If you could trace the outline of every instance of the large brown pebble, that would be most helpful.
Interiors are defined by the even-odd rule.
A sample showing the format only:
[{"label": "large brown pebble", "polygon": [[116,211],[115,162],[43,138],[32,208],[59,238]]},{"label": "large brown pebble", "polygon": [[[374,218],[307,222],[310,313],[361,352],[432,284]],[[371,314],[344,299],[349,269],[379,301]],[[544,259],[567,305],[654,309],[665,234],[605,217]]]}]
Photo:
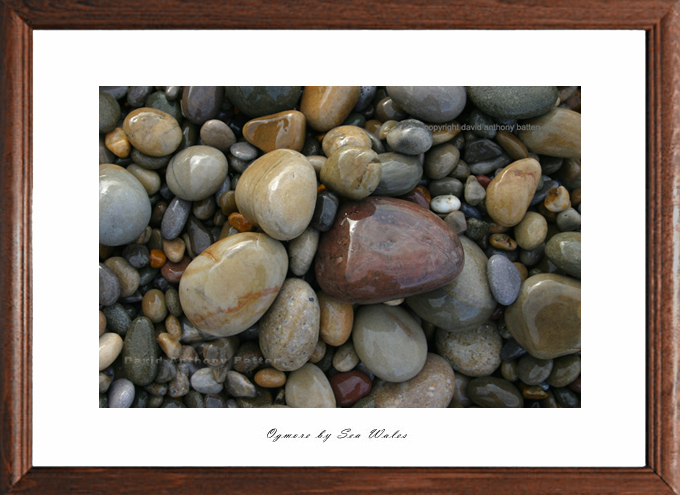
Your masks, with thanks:
[{"label": "large brown pebble", "polygon": [[486,192],[486,210],[496,224],[506,227],[516,226],[523,218],[536,191],[541,175],[541,168],[539,162],[532,158],[528,158],[516,161],[504,168],[501,172],[497,174],[488,186]]},{"label": "large brown pebble", "polygon": [[347,202],[339,208],[332,228],[321,237],[315,263],[316,278],[322,290],[339,301],[373,304],[406,297],[436,289],[454,280],[463,268],[463,250],[457,235],[435,214],[410,202],[392,198],[369,197],[359,203]]},{"label": "large brown pebble", "polygon": [[313,352],[319,337],[319,305],[314,291],[308,283],[298,278],[290,278],[285,281],[275,301],[259,322],[259,342],[263,356],[270,361],[273,367],[282,371],[292,371],[300,368],[306,363]]},{"label": "large brown pebble", "polygon": [[241,176],[236,186],[235,197],[239,212],[255,226],[259,226],[270,236],[278,240],[290,240],[299,236],[308,226],[315,211],[317,187],[316,175],[313,168],[304,155],[292,150],[276,150],[262,156],[250,165]]},{"label": "large brown pebble", "polygon": [[325,132],[340,125],[349,114],[358,101],[360,94],[360,86],[306,86],[303,92],[300,105],[300,110],[305,116],[307,120],[307,124],[315,130],[321,132]]},{"label": "large brown pebble", "polygon": [[517,134],[518,138],[525,144],[529,151],[550,156],[568,158],[581,158],[581,114],[565,108],[557,107],[545,114],[522,122]]},{"label": "large brown pebble", "polygon": [[374,192],[380,183],[382,172],[382,166],[378,154],[368,147],[362,147],[353,145],[340,148],[331,154],[322,167],[320,174],[320,180],[327,188],[349,199],[357,201],[364,199]]},{"label": "large brown pebble", "polygon": [[187,318],[201,331],[217,336],[226,336],[235,335],[245,330],[258,321],[274,301],[284,281],[288,268],[288,258],[283,245],[264,234],[256,233],[239,233],[221,240],[210,246],[191,262],[181,279],[179,289],[181,305]]},{"label": "large brown pebble", "polygon": [[317,293],[320,309],[320,336],[326,344],[333,346],[339,346],[345,343],[348,339],[352,331],[354,316],[353,308],[351,304],[337,301],[325,293],[321,291]]},{"label": "large brown pebble", "polygon": [[424,367],[415,377],[407,381],[399,383],[392,383],[379,380],[374,381],[373,388],[369,396],[375,399],[375,408],[446,408],[450,403],[454,393],[455,378],[454,371],[446,360],[440,356],[429,352]]},{"label": "large brown pebble", "polygon": [[514,339],[536,359],[551,359],[581,351],[581,283],[573,278],[552,274],[539,274],[528,278],[523,282],[518,299],[505,311],[505,320],[508,330]]},{"label": "large brown pebble", "polygon": [[247,141],[266,153],[279,149],[290,149],[300,152],[303,148],[305,139],[306,121],[305,117],[301,112],[294,110],[277,113],[271,115],[250,120],[245,125],[243,129],[243,136]]},{"label": "large brown pebble", "polygon": [[169,155],[177,149],[182,139],[182,132],[176,119],[163,111],[145,107],[134,110],[127,115],[123,124],[123,129],[131,144],[138,150],[147,155],[158,157]]}]

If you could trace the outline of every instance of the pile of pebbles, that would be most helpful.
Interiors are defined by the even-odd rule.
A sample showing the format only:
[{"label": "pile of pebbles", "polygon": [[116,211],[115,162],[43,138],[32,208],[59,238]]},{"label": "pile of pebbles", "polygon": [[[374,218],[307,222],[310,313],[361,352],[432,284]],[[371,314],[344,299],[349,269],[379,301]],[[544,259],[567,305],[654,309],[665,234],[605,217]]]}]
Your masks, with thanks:
[{"label": "pile of pebbles", "polygon": [[581,203],[580,168],[580,87],[177,87],[99,87],[99,407],[364,407],[580,407],[580,243]]}]

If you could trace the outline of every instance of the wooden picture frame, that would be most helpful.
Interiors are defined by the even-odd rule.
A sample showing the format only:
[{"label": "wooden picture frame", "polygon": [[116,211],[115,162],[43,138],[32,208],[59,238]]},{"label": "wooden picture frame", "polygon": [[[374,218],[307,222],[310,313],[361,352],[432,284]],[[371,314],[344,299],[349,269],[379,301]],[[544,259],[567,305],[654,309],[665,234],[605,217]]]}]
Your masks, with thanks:
[{"label": "wooden picture frame", "polygon": [[[680,0],[581,0],[571,1],[501,0],[402,2],[395,0],[374,4],[357,0],[334,3],[303,0],[294,3],[245,0],[231,4],[214,0],[204,2],[123,0],[115,2],[62,0],[56,1],[0,0],[1,131],[0,208],[3,217],[0,226],[0,302],[2,314],[0,385],[0,489],[4,493],[96,493],[201,492],[256,493],[274,491],[279,494],[330,493],[386,493],[453,492],[469,494],[566,493],[589,494],[680,494],[680,265],[676,258],[680,249],[680,226],[674,223],[680,204]],[[647,47],[647,345],[647,462],[644,468],[539,468],[199,468],[32,468],[32,426],[31,343],[32,331],[31,268],[32,122],[32,42],[34,29],[197,29],[345,28],[362,29],[634,29],[646,31]]]}]

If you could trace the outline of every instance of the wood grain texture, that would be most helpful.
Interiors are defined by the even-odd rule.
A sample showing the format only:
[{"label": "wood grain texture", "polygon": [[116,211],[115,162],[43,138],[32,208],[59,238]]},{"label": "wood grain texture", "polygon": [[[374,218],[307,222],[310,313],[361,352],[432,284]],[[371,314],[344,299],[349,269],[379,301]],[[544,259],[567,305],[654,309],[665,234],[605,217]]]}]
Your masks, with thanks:
[{"label": "wood grain texture", "polygon": [[[406,2],[391,0],[381,2],[379,8],[361,0],[348,0],[341,3],[301,1],[295,4],[249,0],[227,4],[216,0],[193,3],[177,0],[161,2],[84,0],[46,1],[0,0],[0,118],[2,165],[0,169],[0,250],[3,264],[0,274],[0,307],[4,318],[1,332],[0,403],[0,492],[5,493],[196,493],[237,493],[320,494],[378,493],[553,494],[680,494],[680,181],[680,0],[524,1],[480,0],[473,2],[420,1]],[[315,28],[540,29],[644,29],[647,33],[648,77],[648,255],[648,428],[647,467],[639,469],[417,469],[413,468],[213,469],[121,469],[77,468],[59,469],[31,467],[31,283],[30,218],[32,172],[31,139],[32,29],[149,29]]]}]

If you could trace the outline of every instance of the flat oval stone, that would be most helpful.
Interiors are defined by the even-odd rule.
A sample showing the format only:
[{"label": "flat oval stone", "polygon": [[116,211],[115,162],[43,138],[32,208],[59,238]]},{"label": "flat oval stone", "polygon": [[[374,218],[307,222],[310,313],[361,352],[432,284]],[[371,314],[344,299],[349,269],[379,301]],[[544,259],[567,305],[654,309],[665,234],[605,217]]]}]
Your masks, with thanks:
[{"label": "flat oval stone", "polygon": [[464,253],[464,265],[462,271],[453,281],[442,287],[423,294],[407,298],[406,303],[418,316],[440,328],[452,331],[461,331],[470,329],[483,323],[491,316],[497,304],[490,291],[487,280],[487,257],[475,242],[464,236],[460,238]]},{"label": "flat oval stone", "polygon": [[374,399],[376,408],[446,408],[450,403],[454,393],[455,379],[454,371],[446,360],[437,354],[428,353],[425,364],[420,372],[413,378],[407,381],[399,383],[392,383],[379,380],[374,381],[372,390],[368,396]]},{"label": "flat oval stone", "polygon": [[134,385],[145,386],[151,384],[154,380],[157,373],[159,353],[155,335],[153,323],[147,317],[137,317],[132,323],[125,337],[122,353],[122,363],[125,375]]},{"label": "flat oval stone", "polygon": [[568,274],[579,279],[581,278],[581,232],[565,232],[554,235],[546,244],[545,254],[557,267],[563,270]]},{"label": "flat oval stone", "polygon": [[188,201],[200,201],[214,194],[224,182],[228,173],[228,163],[224,154],[216,148],[202,145],[197,145],[184,149],[172,158],[167,168],[166,177],[167,184],[174,195]]},{"label": "flat oval stone", "polygon": [[108,246],[119,246],[135,241],[144,231],[151,217],[151,205],[145,189],[138,179],[122,167],[111,164],[101,164],[99,168],[99,243]]},{"label": "flat oval stone", "polygon": [[426,122],[439,123],[444,123],[454,119],[463,111],[467,100],[465,87],[461,86],[387,86],[386,91],[395,103],[411,115]]},{"label": "flat oval stone", "polygon": [[551,359],[581,351],[581,297],[580,282],[571,278],[554,274],[537,274],[524,281],[517,301],[506,309],[505,320],[508,330],[514,339],[533,356],[540,359]]},{"label": "flat oval stone", "polygon": [[381,172],[380,181],[373,194],[377,196],[399,196],[407,193],[417,186],[421,179],[423,174],[423,168],[419,157],[406,155],[394,152],[388,152],[378,154],[381,164]]},{"label": "flat oval stone", "polygon": [[534,250],[544,242],[548,232],[548,225],[545,217],[535,212],[527,212],[521,222],[514,227],[514,238],[520,248],[527,250]]},{"label": "flat oval stone", "polygon": [[486,208],[489,215],[499,226],[510,227],[517,225],[524,217],[538,186],[541,175],[541,170],[539,162],[532,158],[526,158],[512,163],[499,172],[487,187]]},{"label": "flat oval stone", "polygon": [[468,395],[473,402],[481,407],[490,408],[523,408],[524,402],[522,395],[516,387],[511,383],[501,378],[493,377],[482,377],[473,379],[468,383],[467,390]]},{"label": "flat oval stone", "polygon": [[517,136],[526,146],[530,151],[555,157],[572,158],[581,159],[581,114],[565,108],[556,107],[544,115],[522,122],[518,130]]},{"label": "flat oval stone", "polygon": [[103,370],[112,364],[121,352],[123,345],[123,340],[118,334],[109,332],[99,336],[99,371]]},{"label": "flat oval stone", "polygon": [[357,201],[365,198],[375,191],[380,182],[382,174],[382,165],[378,154],[368,147],[350,145],[340,148],[333,152],[325,162],[320,173],[320,181],[330,190],[336,192],[340,195],[352,200]]},{"label": "flat oval stone", "polygon": [[336,404],[341,407],[349,407],[353,405],[360,399],[364,397],[370,392],[372,384],[371,380],[364,373],[354,370],[334,375],[330,379],[330,383],[336,399]]},{"label": "flat oval stone", "polygon": [[243,136],[247,141],[266,153],[278,149],[290,149],[300,152],[303,148],[305,139],[306,123],[306,117],[300,112],[295,110],[291,110],[254,119],[247,122],[243,129]]},{"label": "flat oval stone", "polygon": [[192,202],[176,197],[170,202],[161,222],[161,232],[164,239],[171,240],[176,239],[183,230],[191,212]]},{"label": "flat oval stone", "polygon": [[494,255],[489,258],[487,269],[487,274],[490,290],[495,299],[502,305],[507,306],[511,304],[516,300],[520,290],[522,280],[518,269],[507,257],[500,255]]},{"label": "flat oval stone", "polygon": [[315,264],[316,277],[322,290],[339,301],[372,304],[406,297],[425,292],[449,283],[460,273],[463,263],[462,247],[456,234],[436,215],[412,203],[398,199],[369,197],[359,203],[347,202],[340,207],[333,227],[321,236]]},{"label": "flat oval stone", "polygon": [[353,305],[337,301],[324,292],[318,292],[317,295],[319,301],[320,311],[320,338],[330,346],[339,346],[345,343],[348,339],[352,330],[354,319]]},{"label": "flat oval stone", "polygon": [[528,354],[526,354],[519,359],[517,369],[519,379],[524,383],[531,386],[534,385],[538,385],[548,379],[551,373],[553,366],[553,359],[548,360],[538,359]]},{"label": "flat oval stone", "polygon": [[259,117],[276,113],[292,109],[296,106],[300,96],[301,90],[301,86],[225,86],[226,94],[232,104],[246,115],[253,117]]},{"label": "flat oval stone", "polygon": [[319,239],[319,231],[309,226],[302,234],[288,243],[289,265],[291,272],[297,276],[303,276],[310,268],[317,250]]},{"label": "flat oval stone", "polygon": [[152,108],[144,107],[132,111],[126,117],[123,124],[123,129],[131,144],[138,150],[147,155],[155,157],[162,157],[173,153],[178,147],[182,139],[182,132],[176,119],[169,114]]},{"label": "flat oval stone", "polygon": [[502,119],[524,119],[539,116],[548,112],[556,104],[558,93],[556,86],[468,86],[467,91],[468,97],[482,111],[494,117]]},{"label": "flat oval stone", "polygon": [[241,214],[255,226],[261,227],[269,236],[279,240],[290,240],[299,236],[309,225],[315,210],[317,186],[316,173],[305,156],[293,150],[276,150],[262,156],[253,162],[240,177],[236,186],[236,203]]},{"label": "flat oval stone", "polygon": [[99,133],[107,133],[114,130],[116,127],[121,115],[120,106],[116,100],[110,94],[99,92]]},{"label": "flat oval stone", "polygon": [[351,112],[358,100],[360,95],[360,86],[305,86],[300,104],[300,111],[305,115],[308,125],[315,130],[321,132],[326,132],[335,127],[339,126]]},{"label": "flat oval stone", "polygon": [[335,397],[331,386],[325,374],[314,364],[307,363],[299,369],[290,373],[286,382],[285,389],[285,396],[287,405],[294,408],[335,408],[336,404]]},{"label": "flat oval stone", "polygon": [[418,120],[412,119],[408,119],[400,122],[393,127],[388,133],[386,139],[390,147],[396,152],[408,155],[419,155],[426,152],[432,147],[433,139],[431,130],[424,124]]},{"label": "flat oval stone", "polygon": [[427,342],[424,332],[416,320],[400,307],[379,304],[360,307],[357,313],[354,322],[352,337],[356,351],[364,365],[376,376],[386,381],[393,382],[401,382],[411,379],[419,373],[424,365],[427,357]]},{"label": "flat oval stone", "polygon": [[135,398],[135,386],[129,379],[121,378],[112,382],[108,390],[108,408],[130,408]]},{"label": "flat oval stone", "polygon": [[191,262],[181,278],[179,289],[181,305],[187,318],[200,330],[210,335],[219,336],[228,336],[235,335],[249,328],[261,317],[274,301],[284,281],[288,266],[288,258],[283,245],[264,234],[254,233],[239,233],[218,241],[205,250]]},{"label": "flat oval stone", "polygon": [[224,94],[224,89],[220,86],[185,86],[182,93],[181,106],[183,115],[191,122],[197,125],[201,125],[207,121],[213,119],[218,115]]},{"label": "flat oval stone", "polygon": [[121,288],[120,283],[117,277],[111,269],[103,263],[99,262],[99,304],[103,306],[110,306],[116,303],[120,295]]},{"label": "flat oval stone", "polygon": [[502,338],[497,330],[495,323],[488,321],[473,329],[463,332],[452,332],[440,329],[437,330],[435,339],[437,352],[449,362],[455,372],[460,372],[471,377],[489,376],[501,365]]},{"label": "flat oval stone", "polygon": [[236,143],[236,138],[231,128],[225,123],[216,119],[206,121],[201,127],[200,132],[200,139],[204,144],[218,149],[222,152],[225,153],[229,152],[231,147]]},{"label": "flat oval stone", "polygon": [[273,367],[281,371],[291,371],[301,368],[309,359],[313,352],[319,337],[319,327],[320,311],[315,292],[307,282],[296,278],[289,278],[284,283],[274,302],[258,323],[260,348],[264,357],[270,360]]}]

